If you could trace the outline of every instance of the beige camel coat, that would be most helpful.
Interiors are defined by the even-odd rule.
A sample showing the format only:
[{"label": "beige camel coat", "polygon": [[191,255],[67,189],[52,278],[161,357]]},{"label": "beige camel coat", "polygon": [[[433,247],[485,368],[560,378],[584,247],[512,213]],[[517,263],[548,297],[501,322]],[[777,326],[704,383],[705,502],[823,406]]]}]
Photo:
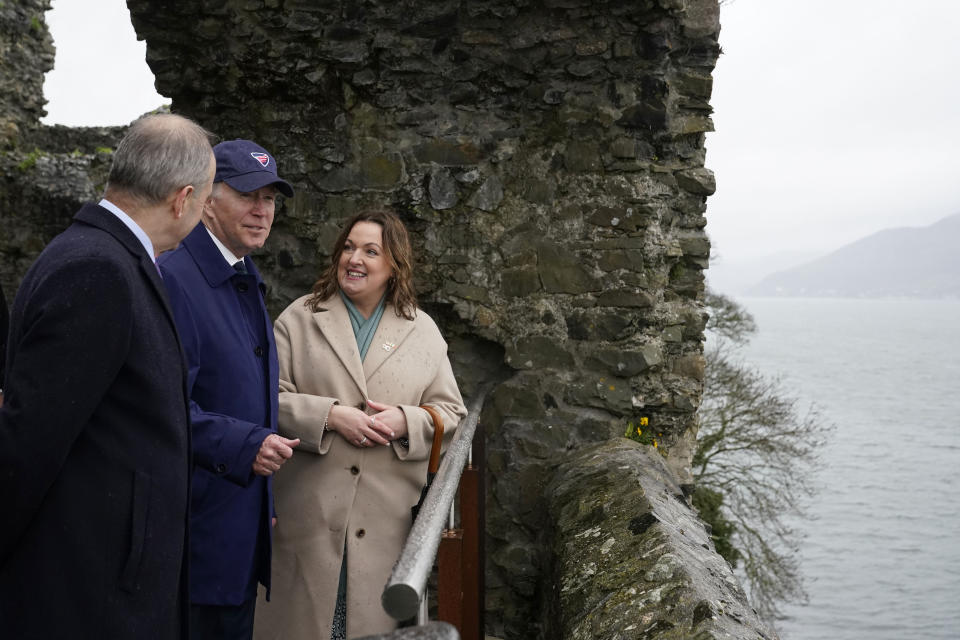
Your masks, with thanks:
[{"label": "beige camel coat", "polygon": [[[283,436],[302,439],[300,447],[275,476],[274,491],[278,522],[274,532],[271,602],[266,603],[262,591],[256,609],[255,639],[329,639],[344,545],[347,549],[347,638],[389,631],[397,625],[383,610],[380,597],[411,525],[410,507],[417,502],[424,480],[434,427],[428,414],[417,405],[430,404],[442,414],[447,442],[466,412],[446,354],[446,344],[433,320],[419,309],[413,322],[397,316],[389,304],[362,363],[343,301],[337,295],[325,302],[321,311],[314,313],[304,306],[306,296],[294,301],[276,320],[275,331],[280,368],[279,430]],[[409,427],[409,450],[396,442],[388,446],[357,448],[334,432],[323,432],[324,420],[334,403],[364,408],[366,399],[401,406]]]}]

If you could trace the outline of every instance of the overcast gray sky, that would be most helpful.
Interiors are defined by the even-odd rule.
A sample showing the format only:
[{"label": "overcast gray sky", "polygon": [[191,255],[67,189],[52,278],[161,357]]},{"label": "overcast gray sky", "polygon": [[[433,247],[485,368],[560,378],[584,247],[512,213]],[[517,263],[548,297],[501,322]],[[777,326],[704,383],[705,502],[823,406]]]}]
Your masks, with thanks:
[{"label": "overcast gray sky", "polygon": [[84,126],[125,124],[169,101],[156,93],[153,86],[154,78],[145,61],[145,43],[136,39],[125,0],[53,0],[52,9],[46,13],[46,21],[53,37],[56,50],[55,67],[45,76],[44,93],[47,100],[45,123]]},{"label": "overcast gray sky", "polygon": [[960,3],[952,0],[737,0],[722,7],[721,56],[714,74],[715,132],[707,137],[707,166],[717,173],[718,192],[708,201],[708,227],[719,262],[743,260],[781,251],[826,252],[881,229],[898,226],[922,226],[960,211],[960,164],[956,161],[960,140]]},{"label": "overcast gray sky", "polygon": [[[722,7],[721,57],[714,75],[715,132],[707,137],[707,166],[717,173],[718,191],[708,202],[708,230],[714,243],[715,267],[752,262],[771,254],[822,254],[886,227],[925,225],[960,211],[957,152],[960,142],[960,1],[946,0],[736,0]],[[145,44],[136,41],[124,0],[55,0],[47,17],[57,48],[56,68],[47,75],[48,122],[78,125],[126,123],[167,100],[154,92],[152,76],[144,61]]]}]

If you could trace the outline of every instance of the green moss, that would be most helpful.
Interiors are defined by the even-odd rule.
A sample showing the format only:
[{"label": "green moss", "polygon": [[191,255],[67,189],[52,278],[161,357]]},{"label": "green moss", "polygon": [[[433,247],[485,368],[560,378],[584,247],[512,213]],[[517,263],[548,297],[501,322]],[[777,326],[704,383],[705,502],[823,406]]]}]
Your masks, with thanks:
[{"label": "green moss", "polygon": [[30,29],[34,31],[40,33],[43,29],[43,24],[39,16],[35,15],[30,19]]},{"label": "green moss", "polygon": [[17,168],[21,171],[27,171],[34,167],[38,158],[43,154],[40,150],[35,148],[33,151],[28,154],[21,162],[17,164]]},{"label": "green moss", "polygon": [[95,148],[95,152],[98,154],[111,154],[113,153],[113,149],[109,147],[105,147],[99,146]]},{"label": "green moss", "polygon": [[717,551],[732,567],[736,567],[742,554],[734,547],[732,538],[736,531],[736,526],[724,516],[722,511],[723,495],[719,492],[703,487],[697,487],[692,496],[693,505],[697,510],[702,520],[711,526],[711,535]]},{"label": "green moss", "polygon": [[683,264],[678,262],[679,263],[674,264],[669,273],[669,278],[670,282],[675,282],[681,279],[685,276],[686,272],[686,268]]}]

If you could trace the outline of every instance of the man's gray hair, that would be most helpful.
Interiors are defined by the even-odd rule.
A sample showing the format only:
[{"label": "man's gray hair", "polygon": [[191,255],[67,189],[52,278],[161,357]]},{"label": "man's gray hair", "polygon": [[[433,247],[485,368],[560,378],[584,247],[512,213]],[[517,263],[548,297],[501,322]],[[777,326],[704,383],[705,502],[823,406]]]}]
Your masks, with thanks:
[{"label": "man's gray hair", "polygon": [[176,191],[188,185],[199,186],[206,182],[213,157],[211,144],[212,134],[188,118],[173,114],[155,114],[140,118],[131,125],[114,154],[106,189],[119,190],[148,204],[156,204],[163,201]]}]

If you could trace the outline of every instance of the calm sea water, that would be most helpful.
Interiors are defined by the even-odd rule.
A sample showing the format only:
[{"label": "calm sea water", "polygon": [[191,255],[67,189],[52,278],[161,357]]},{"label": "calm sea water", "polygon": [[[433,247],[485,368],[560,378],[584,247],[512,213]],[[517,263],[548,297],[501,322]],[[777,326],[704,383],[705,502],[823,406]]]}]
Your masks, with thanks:
[{"label": "calm sea water", "polygon": [[823,467],[818,477],[822,489],[810,508],[812,519],[798,524],[806,534],[801,560],[810,597],[809,605],[787,607],[790,618],[780,626],[784,640],[941,640],[960,638],[960,301],[933,301],[747,298],[739,300],[754,316],[760,329],[744,353],[748,362],[767,374],[781,374],[786,387],[806,404],[814,401],[837,427],[823,454]]}]

